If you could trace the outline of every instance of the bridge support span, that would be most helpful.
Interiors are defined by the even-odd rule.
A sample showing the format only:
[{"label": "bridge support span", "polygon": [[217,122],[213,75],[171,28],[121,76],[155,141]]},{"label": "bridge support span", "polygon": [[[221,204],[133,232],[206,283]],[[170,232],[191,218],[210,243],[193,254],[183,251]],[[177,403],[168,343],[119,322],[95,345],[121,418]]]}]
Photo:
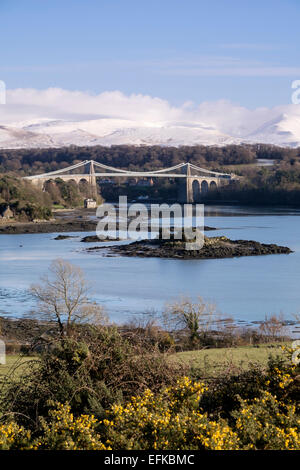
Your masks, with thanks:
[{"label": "bridge support span", "polygon": [[216,176],[200,176],[192,175],[190,166],[189,164],[182,170],[185,171],[186,177],[181,179],[179,185],[179,191],[178,198],[180,203],[198,203],[202,201],[204,196],[211,190],[215,189],[223,184],[222,179]]},{"label": "bridge support span", "polygon": [[[146,178],[180,178],[179,188],[178,201],[182,203],[196,203],[201,201],[206,193],[211,190],[229,182],[236,178],[234,175],[226,174],[204,169],[196,166],[190,163],[181,163],[175,166],[165,169],[150,171],[132,171],[114,168],[92,160],[87,160],[69,167],[51,172],[38,175],[23,177],[42,189],[47,181],[53,181],[58,178],[64,181],[73,181],[78,184],[83,180],[88,183],[90,190],[90,197],[96,200],[97,194],[97,185],[96,178],[100,177],[137,178],[141,177]],[[74,173],[69,173],[79,169],[80,167],[85,171],[80,174]],[[95,166],[102,170],[95,172]]]}]

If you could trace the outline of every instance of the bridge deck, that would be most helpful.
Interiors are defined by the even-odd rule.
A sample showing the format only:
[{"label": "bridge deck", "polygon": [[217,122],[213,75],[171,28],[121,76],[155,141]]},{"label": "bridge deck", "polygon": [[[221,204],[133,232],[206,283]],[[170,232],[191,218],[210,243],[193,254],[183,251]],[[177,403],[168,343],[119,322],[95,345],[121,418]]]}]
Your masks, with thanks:
[{"label": "bridge deck", "polygon": [[[126,178],[135,177],[154,177],[183,178],[207,178],[205,179],[214,178],[228,178],[231,176],[223,175],[225,176],[215,175],[217,176],[211,175],[192,175],[164,173],[147,173],[143,172],[135,173],[111,173],[105,172],[107,173],[93,173],[92,177],[93,176],[98,177],[122,177]],[[64,175],[62,174],[58,174],[54,175],[44,175],[28,176],[23,178],[30,180],[39,179],[46,179],[65,178],[72,179],[72,177],[77,178],[75,179],[82,178],[88,178],[91,174],[73,174],[75,175],[69,174]]]},{"label": "bridge deck", "polygon": [[[231,178],[231,175],[201,168],[189,163],[182,163],[168,168],[150,171],[133,171],[116,168],[91,160],[86,160],[63,169],[37,175],[24,177],[24,179],[32,180],[49,178],[54,177],[68,178],[73,175],[65,174],[66,172],[76,170],[83,167],[87,169],[88,166],[90,171],[83,174],[73,174],[77,178],[81,177],[84,178],[88,175],[92,177],[101,177],[105,176],[112,177],[156,177],[179,178],[192,178],[203,177],[203,173],[209,178]],[[95,173],[95,166],[106,172]],[[196,174],[192,175],[192,170],[201,174]],[[179,169],[180,173],[175,173],[173,172]]]}]

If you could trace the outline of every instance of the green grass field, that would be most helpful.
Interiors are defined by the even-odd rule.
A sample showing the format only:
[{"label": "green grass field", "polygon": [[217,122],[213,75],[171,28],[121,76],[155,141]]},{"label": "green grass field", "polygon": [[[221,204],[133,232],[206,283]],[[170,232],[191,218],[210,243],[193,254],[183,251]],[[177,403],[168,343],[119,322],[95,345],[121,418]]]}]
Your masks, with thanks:
[{"label": "green grass field", "polygon": [[36,360],[36,358],[19,355],[7,355],[6,358],[6,364],[0,364],[0,383],[4,378],[4,377],[12,374],[15,376],[21,376],[23,372],[24,373],[27,362],[32,360]]},{"label": "green grass field", "polygon": [[267,362],[270,355],[277,355],[284,356],[281,347],[284,343],[278,343],[276,344],[263,344],[258,347],[252,346],[247,346],[232,348],[204,349],[197,351],[189,351],[177,353],[171,356],[171,359],[192,367],[203,370],[203,375],[214,376],[229,369],[238,368],[247,369],[251,363],[257,363],[264,366]]},{"label": "green grass field", "polygon": [[[196,351],[179,352],[170,356],[170,360],[178,362],[202,370],[204,376],[212,376],[233,368],[240,368],[244,369],[248,368],[251,363],[257,363],[265,366],[270,355],[278,355],[282,356],[283,352],[280,346],[288,343],[278,343],[276,344],[263,344],[258,347],[252,346],[247,346],[232,348],[204,349]],[[0,382],[8,374],[13,373],[14,376],[21,376],[24,372],[28,361],[36,360],[36,357],[26,357],[18,355],[7,355],[5,365],[0,365]]]}]

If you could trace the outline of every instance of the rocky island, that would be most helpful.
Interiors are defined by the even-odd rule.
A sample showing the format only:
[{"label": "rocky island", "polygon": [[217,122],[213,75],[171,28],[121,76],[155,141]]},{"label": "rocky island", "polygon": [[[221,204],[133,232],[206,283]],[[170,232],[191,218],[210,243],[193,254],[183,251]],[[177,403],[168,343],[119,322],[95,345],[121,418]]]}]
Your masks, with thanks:
[{"label": "rocky island", "polygon": [[[174,238],[167,240],[162,239],[159,237],[152,240],[145,240],[137,241],[124,245],[117,245],[105,248],[108,255],[117,254],[121,256],[136,257],[154,257],[172,259],[213,259],[274,254],[287,254],[292,253],[291,249],[287,247],[274,244],[266,244],[250,240],[232,240],[224,236],[208,237],[204,235],[204,246],[198,250],[185,250],[186,242],[191,242],[183,236],[180,240]],[[91,251],[104,250],[101,246],[87,249],[87,251]]]}]

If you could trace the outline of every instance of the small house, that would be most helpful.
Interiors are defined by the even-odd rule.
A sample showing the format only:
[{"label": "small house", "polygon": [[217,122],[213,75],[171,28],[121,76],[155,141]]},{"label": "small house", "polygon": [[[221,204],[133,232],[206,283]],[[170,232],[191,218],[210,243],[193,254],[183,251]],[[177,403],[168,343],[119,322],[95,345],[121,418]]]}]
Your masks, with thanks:
[{"label": "small house", "polygon": [[89,209],[93,209],[97,207],[97,202],[93,199],[89,198],[84,200],[84,208]]}]

